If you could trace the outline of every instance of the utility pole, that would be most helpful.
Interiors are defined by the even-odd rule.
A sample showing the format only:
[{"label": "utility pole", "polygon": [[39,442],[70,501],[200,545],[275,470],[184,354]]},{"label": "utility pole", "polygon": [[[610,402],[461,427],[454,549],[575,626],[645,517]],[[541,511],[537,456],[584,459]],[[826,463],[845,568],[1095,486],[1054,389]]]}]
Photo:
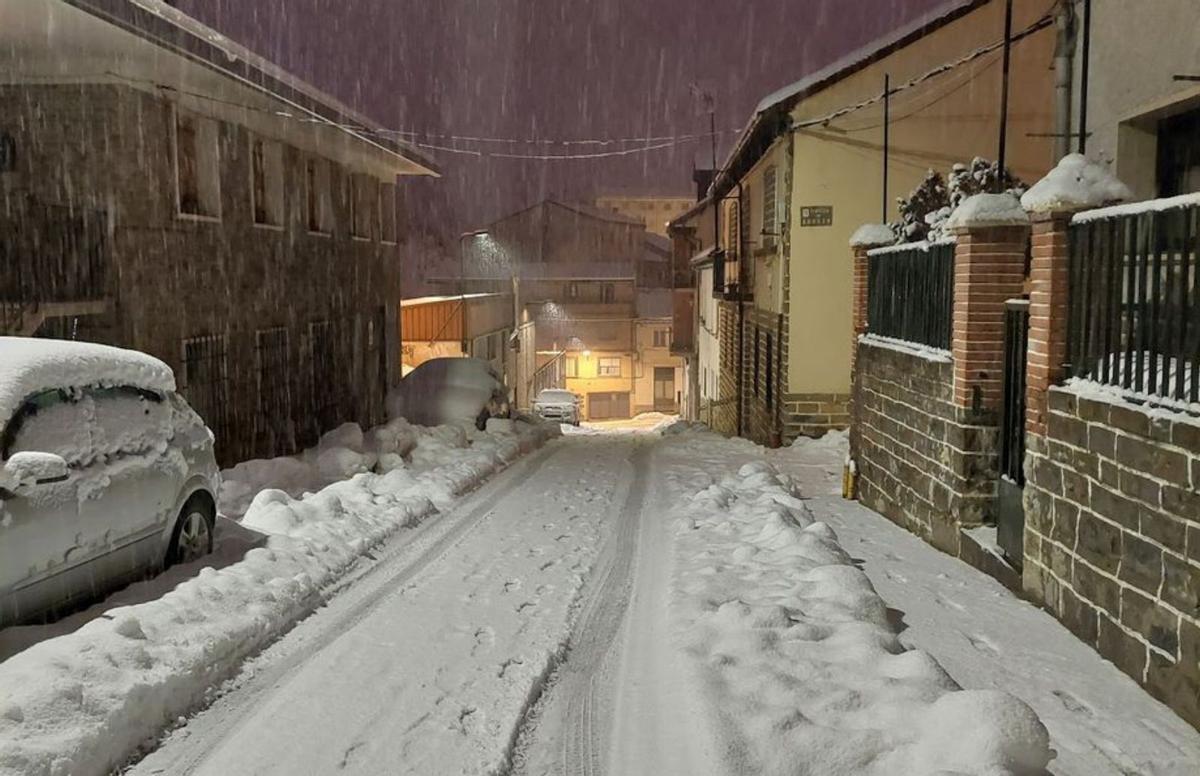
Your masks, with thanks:
[{"label": "utility pole", "polygon": [[997,182],[998,192],[1003,190],[1004,186],[1005,172],[1007,168],[1007,130],[1008,119],[1013,15],[1013,0],[1006,0],[1001,104],[1000,126]]},{"label": "utility pole", "polygon": [[1092,24],[1092,0],[1084,0],[1083,36],[1081,74],[1079,145],[1079,154],[1086,154],[1088,136],[1088,107],[1090,72],[1090,56]]},{"label": "utility pole", "polygon": [[883,157],[882,204],[882,215],[880,223],[885,225],[888,221],[889,205],[889,176],[890,154],[890,73],[886,73],[884,82]]}]

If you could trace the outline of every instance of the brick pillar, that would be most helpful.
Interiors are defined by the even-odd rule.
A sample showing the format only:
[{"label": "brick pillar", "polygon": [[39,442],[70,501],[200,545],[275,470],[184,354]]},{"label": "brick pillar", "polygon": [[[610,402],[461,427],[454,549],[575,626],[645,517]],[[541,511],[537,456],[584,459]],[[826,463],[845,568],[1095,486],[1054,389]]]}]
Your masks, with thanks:
[{"label": "brick pillar", "polygon": [[1034,215],[1032,246],[1030,322],[1029,348],[1027,364],[1026,427],[1028,433],[1042,437],[1046,435],[1047,390],[1064,379],[1067,353],[1069,258],[1068,228],[1071,216],[1061,212]]},{"label": "brick pillar", "polygon": [[853,336],[852,349],[851,374],[853,375],[857,359],[858,338],[867,332],[868,326],[867,304],[868,300],[868,271],[870,246],[854,246],[853,253],[852,336]]},{"label": "brick pillar", "polygon": [[982,224],[958,228],[955,261],[952,350],[954,361],[954,399],[957,406],[969,410],[998,411],[1002,403],[1004,322],[1006,300],[1023,296],[1026,254],[1030,231],[1029,226],[993,226]]}]

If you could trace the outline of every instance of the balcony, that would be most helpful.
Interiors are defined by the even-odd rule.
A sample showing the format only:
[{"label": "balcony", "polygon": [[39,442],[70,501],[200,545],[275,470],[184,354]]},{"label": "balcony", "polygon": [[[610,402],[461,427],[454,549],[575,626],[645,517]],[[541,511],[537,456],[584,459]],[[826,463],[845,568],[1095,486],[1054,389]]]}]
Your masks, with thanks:
[{"label": "balcony", "polygon": [[8,213],[0,216],[0,333],[31,335],[48,318],[99,314],[108,310],[107,279],[110,256],[106,215],[104,211],[49,204],[27,197]]}]

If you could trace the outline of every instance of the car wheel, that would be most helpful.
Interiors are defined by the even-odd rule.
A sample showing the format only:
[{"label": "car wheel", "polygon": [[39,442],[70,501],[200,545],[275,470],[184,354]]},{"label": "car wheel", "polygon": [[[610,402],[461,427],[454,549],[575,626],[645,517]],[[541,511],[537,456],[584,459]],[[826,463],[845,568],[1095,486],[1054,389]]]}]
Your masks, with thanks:
[{"label": "car wheel", "polygon": [[173,530],[166,561],[166,567],[178,564],[190,563],[212,552],[214,540],[215,524],[215,516],[210,506],[201,498],[191,498],[183,508]]}]

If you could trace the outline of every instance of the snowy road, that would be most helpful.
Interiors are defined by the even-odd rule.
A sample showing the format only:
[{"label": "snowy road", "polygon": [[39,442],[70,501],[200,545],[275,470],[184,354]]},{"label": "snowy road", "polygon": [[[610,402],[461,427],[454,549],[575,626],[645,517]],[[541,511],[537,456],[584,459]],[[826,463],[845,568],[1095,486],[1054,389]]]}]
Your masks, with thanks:
[{"label": "snowy road", "polygon": [[[563,652],[580,593],[613,525],[632,524],[624,507],[633,492],[634,457],[641,442],[632,437],[578,437],[557,442],[506,471],[398,548],[385,547],[378,561],[338,597],[251,664],[228,693],[178,731],[131,772],[140,774],[481,773],[505,768],[518,725],[542,680],[555,668]],[[610,562],[628,555],[628,535],[604,563],[614,581],[626,574]]]}]

